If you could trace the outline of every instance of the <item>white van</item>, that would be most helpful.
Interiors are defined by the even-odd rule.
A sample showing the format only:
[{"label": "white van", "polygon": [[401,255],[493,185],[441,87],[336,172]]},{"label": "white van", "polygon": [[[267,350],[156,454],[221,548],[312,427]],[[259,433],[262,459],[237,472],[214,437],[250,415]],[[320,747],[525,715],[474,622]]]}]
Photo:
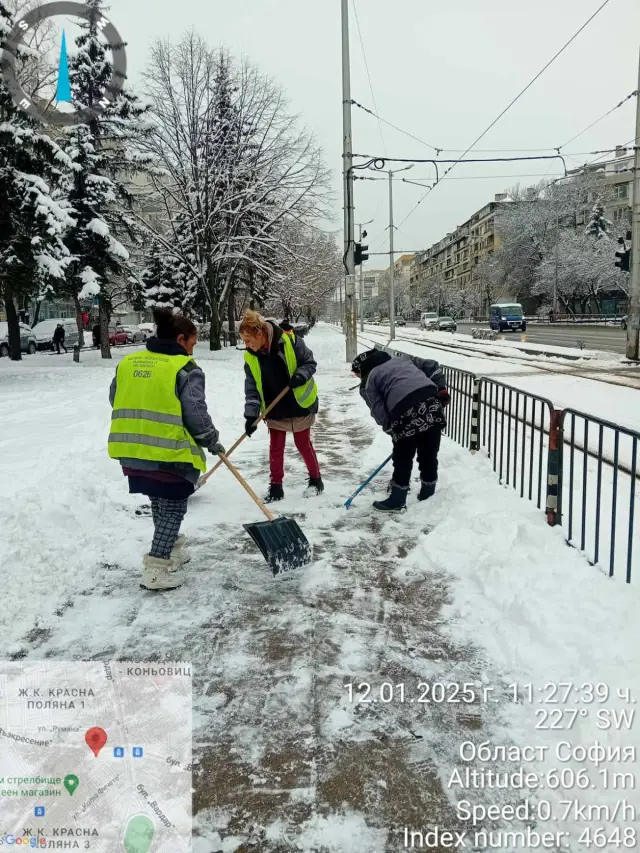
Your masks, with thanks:
[{"label": "white van", "polygon": [[31,330],[35,337],[38,350],[44,350],[53,349],[53,335],[57,326],[60,324],[64,327],[65,333],[65,346],[69,349],[78,344],[79,336],[76,320],[72,318],[55,318],[41,321]]},{"label": "white van", "polygon": [[438,321],[438,312],[422,312],[420,320],[420,326],[422,330],[432,329],[436,328]]}]

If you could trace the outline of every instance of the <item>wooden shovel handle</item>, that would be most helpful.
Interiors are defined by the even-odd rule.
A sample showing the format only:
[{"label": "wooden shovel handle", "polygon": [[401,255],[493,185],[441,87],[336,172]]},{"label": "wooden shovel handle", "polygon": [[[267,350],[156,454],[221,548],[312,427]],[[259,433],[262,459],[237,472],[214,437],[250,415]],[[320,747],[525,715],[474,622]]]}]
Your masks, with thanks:
[{"label": "wooden shovel handle", "polygon": [[261,499],[256,494],[253,490],[240,474],[238,470],[229,461],[227,457],[219,453],[220,462],[226,466],[265,515],[269,521],[274,521],[276,518],[269,510]]},{"label": "wooden shovel handle", "polygon": [[[270,412],[286,395],[290,391],[290,386],[287,386],[264,411],[254,423],[254,426],[258,426],[267,417]],[[211,470],[202,476],[198,482],[198,489],[205,485],[208,480],[222,464],[222,461],[218,461]],[[246,431],[234,444],[228,451],[226,455],[228,457],[247,437]]]}]

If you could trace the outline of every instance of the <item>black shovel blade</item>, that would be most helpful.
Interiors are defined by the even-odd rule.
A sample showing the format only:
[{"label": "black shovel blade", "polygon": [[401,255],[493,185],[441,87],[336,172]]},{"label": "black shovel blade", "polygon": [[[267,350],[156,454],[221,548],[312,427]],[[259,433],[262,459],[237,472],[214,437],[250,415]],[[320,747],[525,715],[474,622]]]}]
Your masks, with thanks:
[{"label": "black shovel blade", "polygon": [[312,549],[306,537],[295,520],[281,517],[274,520],[243,525],[268,562],[274,576],[309,564],[312,560]]}]

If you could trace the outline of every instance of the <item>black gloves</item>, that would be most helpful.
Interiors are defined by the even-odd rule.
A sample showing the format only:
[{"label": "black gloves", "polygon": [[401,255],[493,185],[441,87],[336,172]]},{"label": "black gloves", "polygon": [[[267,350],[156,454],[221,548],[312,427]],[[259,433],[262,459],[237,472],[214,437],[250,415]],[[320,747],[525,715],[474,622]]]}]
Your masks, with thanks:
[{"label": "black gloves", "polygon": [[245,418],[245,432],[247,436],[251,437],[257,430],[257,426],[255,426],[255,422],[256,418]]},{"label": "black gloves", "polygon": [[300,373],[296,372],[290,378],[289,384],[292,389],[295,388],[301,387],[307,383],[308,379],[303,376]]},{"label": "black gloves", "polygon": [[218,440],[215,444],[211,445],[209,449],[212,454],[217,455],[219,454],[226,455],[226,452],[224,447]]}]

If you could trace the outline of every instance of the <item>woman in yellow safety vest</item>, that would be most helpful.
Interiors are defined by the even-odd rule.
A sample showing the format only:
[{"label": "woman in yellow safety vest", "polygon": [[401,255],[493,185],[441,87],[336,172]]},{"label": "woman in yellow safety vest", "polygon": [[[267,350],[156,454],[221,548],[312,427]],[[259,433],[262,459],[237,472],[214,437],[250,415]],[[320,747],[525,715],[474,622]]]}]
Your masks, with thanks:
[{"label": "woman in yellow safety vest", "polygon": [[130,492],[144,494],[150,498],[154,529],[151,549],[143,558],[142,587],[155,590],[176,588],[182,584],[183,578],[179,570],[189,559],[185,546],[185,537],[179,533],[187,508],[188,497],[193,493],[200,474],[206,470],[204,447],[214,454],[225,453],[208,411],[205,396],[205,376],[192,358],[197,339],[197,329],[189,319],[166,309],[154,310],[157,335],[147,340],[146,349],[129,354],[119,363],[110,390],[110,401],[113,408],[109,444],[109,456],[119,460],[124,474],[128,477]]},{"label": "woman in yellow safety vest", "polygon": [[309,474],[307,495],[320,494],[324,488],[318,460],[311,439],[311,431],[318,409],[318,394],[314,376],[317,365],[312,353],[301,338],[283,332],[281,328],[254,311],[246,311],[240,327],[240,334],[247,348],[245,355],[245,431],[250,437],[256,430],[254,422],[287,386],[293,389],[270,411],[267,421],[270,437],[270,486],[265,501],[270,502],[283,499],[284,457],[287,431],[293,433],[295,444],[303,458]]}]

